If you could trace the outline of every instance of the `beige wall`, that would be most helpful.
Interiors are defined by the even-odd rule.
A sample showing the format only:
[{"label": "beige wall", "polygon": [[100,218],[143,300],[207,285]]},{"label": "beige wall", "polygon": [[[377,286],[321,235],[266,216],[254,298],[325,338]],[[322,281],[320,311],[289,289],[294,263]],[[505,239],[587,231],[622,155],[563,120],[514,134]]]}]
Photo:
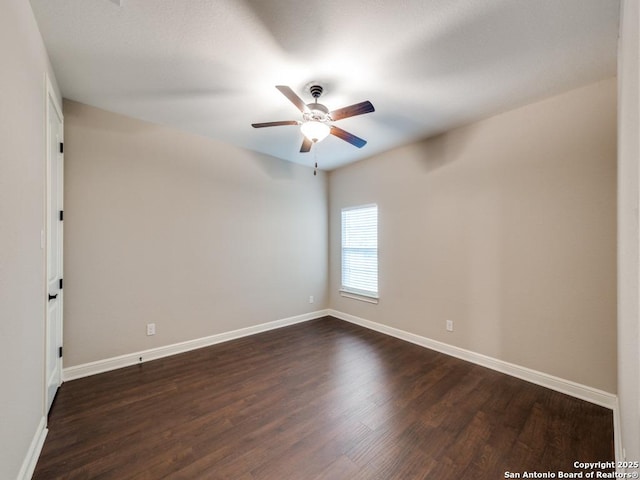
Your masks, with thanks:
[{"label": "beige wall", "polygon": [[45,49],[29,4],[22,0],[7,0],[2,3],[0,18],[0,89],[2,96],[0,103],[0,223],[0,350],[2,354],[0,365],[1,392],[0,397],[0,479],[15,479],[20,471],[44,414],[44,335],[45,329],[44,251],[40,246],[41,231],[44,227],[45,161],[45,75],[48,71],[54,85]]},{"label": "beige wall", "polygon": [[[326,174],[313,175],[312,169],[248,151],[202,137],[118,115],[70,101],[65,101],[65,362],[66,367],[260,324],[326,308],[328,229]],[[146,323],[156,322],[157,335],[146,337]],[[309,304],[309,295],[315,296],[315,304]]]},{"label": "beige wall", "polygon": [[[443,135],[388,152],[330,173],[330,306],[336,310],[610,392],[616,392],[616,80],[610,79],[460,128]],[[340,210],[344,207],[377,202],[379,209],[379,305],[340,297]],[[455,332],[445,332],[446,319],[454,320]]]}]

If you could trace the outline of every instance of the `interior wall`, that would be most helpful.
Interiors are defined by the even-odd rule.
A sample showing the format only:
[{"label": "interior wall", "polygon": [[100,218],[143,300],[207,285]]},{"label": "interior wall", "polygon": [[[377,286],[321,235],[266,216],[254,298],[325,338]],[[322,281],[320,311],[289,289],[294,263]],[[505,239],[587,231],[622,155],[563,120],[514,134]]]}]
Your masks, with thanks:
[{"label": "interior wall", "polygon": [[626,0],[622,2],[621,31],[619,46],[619,153],[618,230],[619,234],[618,275],[619,280],[618,303],[618,365],[621,442],[626,452],[626,458],[633,461],[640,457],[640,312],[639,308],[640,290],[640,274],[639,265],[640,257],[639,202],[640,124],[640,96],[638,88],[640,80],[640,4],[634,0]]},{"label": "interior wall", "polygon": [[[64,363],[68,367],[274,321],[326,308],[328,249],[327,178],[323,171],[314,177],[312,169],[169,128],[118,115],[75,102],[65,101],[65,352]],[[156,323],[156,336],[146,336],[146,323]]]},{"label": "interior wall", "polygon": [[0,19],[0,89],[3,93],[0,103],[0,234],[0,348],[3,358],[0,367],[2,390],[0,398],[0,479],[17,479],[33,439],[38,435],[39,427],[44,418],[44,409],[45,253],[41,246],[41,232],[45,229],[44,212],[45,186],[45,75],[48,71],[55,88],[55,82],[41,37],[28,2],[20,0],[3,1]]},{"label": "interior wall", "polygon": [[[330,304],[333,309],[608,392],[616,393],[616,79],[610,79],[538,102],[330,172]],[[379,209],[379,305],[340,296],[340,210],[345,207],[377,202]],[[445,320],[454,320],[454,332],[446,332]]]}]

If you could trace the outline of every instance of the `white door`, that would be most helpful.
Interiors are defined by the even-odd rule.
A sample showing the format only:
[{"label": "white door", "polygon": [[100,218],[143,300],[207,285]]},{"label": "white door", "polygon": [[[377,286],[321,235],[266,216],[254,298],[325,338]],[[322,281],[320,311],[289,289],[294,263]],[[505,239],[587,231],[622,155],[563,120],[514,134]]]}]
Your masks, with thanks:
[{"label": "white door", "polygon": [[46,408],[47,414],[51,407],[56,393],[62,381],[62,333],[63,311],[63,157],[63,119],[62,112],[55,98],[50,83],[47,87],[47,189],[47,236],[46,247],[47,265],[46,269],[47,277],[46,338]]}]

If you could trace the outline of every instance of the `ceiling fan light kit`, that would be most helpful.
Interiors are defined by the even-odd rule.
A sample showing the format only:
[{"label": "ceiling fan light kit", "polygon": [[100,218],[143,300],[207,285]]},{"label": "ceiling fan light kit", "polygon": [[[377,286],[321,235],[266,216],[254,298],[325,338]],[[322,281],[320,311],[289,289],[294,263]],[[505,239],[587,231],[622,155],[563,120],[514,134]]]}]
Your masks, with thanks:
[{"label": "ceiling fan light kit", "polygon": [[304,122],[301,126],[301,131],[306,138],[310,140],[314,143],[320,142],[329,135],[330,131],[330,126],[320,121],[312,120]]},{"label": "ceiling fan light kit", "polygon": [[313,144],[320,142],[330,134],[335,136],[361,149],[367,143],[365,140],[335,126],[330,123],[338,120],[375,111],[371,102],[367,101],[345,107],[332,111],[322,104],[318,103],[318,99],[322,94],[324,89],[321,85],[312,83],[309,87],[309,91],[314,98],[314,102],[307,104],[288,86],[279,85],[275,87],[296,106],[302,114],[302,121],[290,120],[251,124],[255,128],[290,125],[299,125],[304,137],[300,152],[304,153],[309,152]]}]

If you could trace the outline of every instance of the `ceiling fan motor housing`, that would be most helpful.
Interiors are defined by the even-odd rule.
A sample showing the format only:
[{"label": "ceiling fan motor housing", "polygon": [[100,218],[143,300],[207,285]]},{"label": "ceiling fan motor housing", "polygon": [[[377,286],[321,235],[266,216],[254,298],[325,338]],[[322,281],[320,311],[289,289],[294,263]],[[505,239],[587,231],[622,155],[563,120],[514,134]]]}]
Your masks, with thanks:
[{"label": "ceiling fan motor housing", "polygon": [[303,113],[304,121],[316,121],[325,122],[329,120],[329,111],[327,107],[321,104],[317,103],[311,103],[307,104],[308,112]]},{"label": "ceiling fan motor housing", "polygon": [[311,84],[308,88],[315,101],[316,102],[307,104],[308,112],[303,112],[303,117],[304,121],[313,121],[326,122],[330,120],[328,108],[318,102],[317,100],[323,93],[324,89],[321,85],[315,84]]}]

